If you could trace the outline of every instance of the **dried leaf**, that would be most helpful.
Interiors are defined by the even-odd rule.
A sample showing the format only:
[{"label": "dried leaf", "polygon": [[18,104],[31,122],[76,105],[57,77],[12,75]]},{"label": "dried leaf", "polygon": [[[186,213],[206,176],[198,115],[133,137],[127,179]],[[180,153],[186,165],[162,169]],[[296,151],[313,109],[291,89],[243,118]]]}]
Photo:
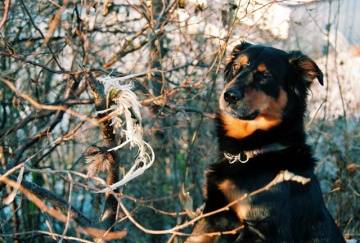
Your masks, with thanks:
[{"label": "dried leaf", "polygon": [[353,164],[348,165],[347,169],[349,174],[354,174],[355,173],[357,169],[357,165],[353,163]]},{"label": "dried leaf", "polygon": [[193,200],[189,193],[185,191],[184,185],[182,185],[182,190],[179,197],[180,197],[180,201],[183,206],[185,211],[190,218],[193,218],[197,215],[196,214],[193,209]]},{"label": "dried leaf", "polygon": [[[18,191],[18,188],[16,187],[14,187],[12,192],[3,200],[3,204],[9,205],[8,204],[12,203],[15,198]],[[23,178],[23,174],[24,174],[25,167],[21,167],[20,172],[18,176],[16,184],[20,185]]]},{"label": "dried leaf", "polygon": [[101,171],[99,170],[105,170],[109,169],[109,164],[114,162],[112,155],[108,152],[104,152],[99,148],[93,145],[86,152],[87,155],[85,159],[87,164],[88,164],[87,168],[88,172],[87,174],[90,178],[96,175]]}]

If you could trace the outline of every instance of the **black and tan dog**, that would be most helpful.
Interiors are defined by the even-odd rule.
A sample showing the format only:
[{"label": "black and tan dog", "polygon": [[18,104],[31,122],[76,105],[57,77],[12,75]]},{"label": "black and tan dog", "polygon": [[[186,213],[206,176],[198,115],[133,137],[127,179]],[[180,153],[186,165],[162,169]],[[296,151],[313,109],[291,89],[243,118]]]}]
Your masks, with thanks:
[{"label": "black and tan dog", "polygon": [[[220,238],[226,242],[265,242],[274,243],[295,242],[308,243],[345,242],[340,231],[325,206],[319,184],[313,172],[315,163],[311,149],[305,142],[304,121],[307,94],[313,80],[316,79],[323,84],[323,74],[316,64],[308,57],[299,52],[289,53],[273,48],[244,42],[234,48],[225,69],[226,86],[221,95],[217,132],[219,147],[219,161],[211,165],[207,171],[204,189],[206,198],[204,214],[223,208],[232,203],[228,209],[204,218],[197,223],[191,237],[186,242],[215,242],[219,237],[206,233],[217,232],[228,232],[240,227],[236,234],[223,234]],[[251,195],[280,176],[287,179],[261,192]]]}]

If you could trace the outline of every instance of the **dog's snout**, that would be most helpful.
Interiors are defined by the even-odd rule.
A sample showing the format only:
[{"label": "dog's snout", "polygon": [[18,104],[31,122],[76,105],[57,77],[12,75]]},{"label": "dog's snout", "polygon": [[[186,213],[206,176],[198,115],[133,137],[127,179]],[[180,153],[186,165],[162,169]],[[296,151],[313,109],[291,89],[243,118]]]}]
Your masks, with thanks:
[{"label": "dog's snout", "polygon": [[229,103],[231,104],[235,104],[236,103],[243,98],[243,94],[239,91],[235,89],[229,89],[224,92],[224,100]]}]

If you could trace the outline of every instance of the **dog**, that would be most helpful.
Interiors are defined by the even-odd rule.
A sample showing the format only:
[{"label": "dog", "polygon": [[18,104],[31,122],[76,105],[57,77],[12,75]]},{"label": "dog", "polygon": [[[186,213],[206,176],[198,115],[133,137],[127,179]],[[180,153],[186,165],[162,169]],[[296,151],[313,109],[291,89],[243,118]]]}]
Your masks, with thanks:
[{"label": "dog", "polygon": [[339,243],[345,241],[339,229],[325,206],[320,187],[314,172],[315,161],[311,149],[306,143],[304,121],[307,104],[307,96],[312,82],[316,79],[323,85],[323,74],[314,61],[299,51],[286,52],[270,47],[243,42],[234,48],[225,67],[224,73],[226,84],[219,101],[219,112],[217,118],[217,135],[219,147],[219,157],[218,162],[211,164],[205,174],[204,194],[206,199],[202,219],[197,222],[191,235],[185,242],[192,243],[199,242],[203,243],[219,241],[224,242],[315,243]]}]

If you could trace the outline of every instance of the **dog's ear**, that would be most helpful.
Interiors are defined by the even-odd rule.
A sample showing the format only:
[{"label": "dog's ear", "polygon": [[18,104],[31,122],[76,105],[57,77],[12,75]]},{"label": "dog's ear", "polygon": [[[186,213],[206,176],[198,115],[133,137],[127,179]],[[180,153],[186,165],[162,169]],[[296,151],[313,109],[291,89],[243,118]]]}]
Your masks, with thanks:
[{"label": "dog's ear", "polygon": [[317,78],[320,84],[323,85],[323,74],[322,72],[314,61],[307,56],[303,54],[299,51],[293,51],[289,53],[289,61],[296,75],[299,75],[307,81],[309,86],[314,79]]},{"label": "dog's ear", "polygon": [[241,41],[241,43],[239,45],[235,46],[233,50],[231,55],[234,56],[235,56],[239,53],[252,45],[252,44],[249,43],[244,41]]},{"label": "dog's ear", "polygon": [[235,46],[230,55],[230,56],[225,59],[226,63],[225,69],[224,72],[226,81],[227,79],[231,78],[232,75],[231,74],[233,62],[238,56],[240,52],[251,46],[253,44],[247,43],[249,42],[242,41],[239,45]]}]

